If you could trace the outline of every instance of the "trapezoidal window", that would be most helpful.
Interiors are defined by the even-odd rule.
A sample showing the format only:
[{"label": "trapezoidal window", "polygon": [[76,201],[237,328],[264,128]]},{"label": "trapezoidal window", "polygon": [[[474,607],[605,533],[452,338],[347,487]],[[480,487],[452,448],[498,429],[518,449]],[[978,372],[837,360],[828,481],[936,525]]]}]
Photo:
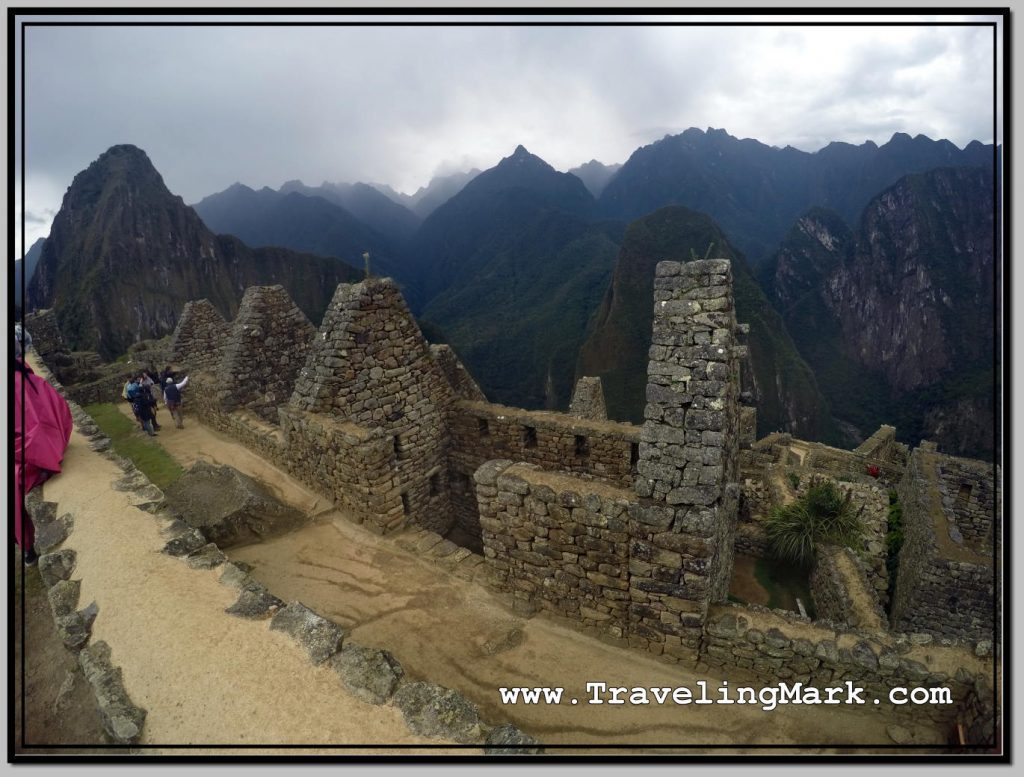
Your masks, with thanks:
[{"label": "trapezoidal window", "polygon": [[489,424],[487,420],[482,418],[478,420],[478,432],[480,437],[484,437],[489,436],[490,432],[489,428]]},{"label": "trapezoidal window", "polygon": [[956,502],[957,507],[964,508],[968,505],[972,492],[972,486],[969,484],[961,484],[957,495]]},{"label": "trapezoidal window", "polygon": [[537,437],[536,428],[529,426],[524,426],[522,432],[522,443],[524,448],[537,448]]},{"label": "trapezoidal window", "polygon": [[630,443],[630,468],[634,473],[639,460],[639,443]]},{"label": "trapezoidal window", "polygon": [[409,499],[408,494],[403,492],[401,495],[401,499],[403,508],[404,515],[409,515],[411,512],[411,508]]},{"label": "trapezoidal window", "polygon": [[397,434],[393,438],[393,448],[395,455],[397,459],[403,459],[403,450],[400,438]]},{"label": "trapezoidal window", "polygon": [[440,477],[439,473],[435,473],[429,477],[429,496],[437,496],[440,492]]},{"label": "trapezoidal window", "polygon": [[575,455],[577,456],[584,457],[589,455],[589,442],[586,436],[580,435],[575,435]]}]

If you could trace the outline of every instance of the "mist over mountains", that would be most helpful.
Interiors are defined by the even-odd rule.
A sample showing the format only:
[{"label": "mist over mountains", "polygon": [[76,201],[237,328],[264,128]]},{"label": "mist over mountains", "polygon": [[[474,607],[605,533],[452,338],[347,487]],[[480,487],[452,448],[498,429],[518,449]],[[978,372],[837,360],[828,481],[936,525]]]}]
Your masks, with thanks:
[{"label": "mist over mountains", "polygon": [[[169,193],[140,150],[115,146],[74,180],[30,284],[29,305],[54,308],[74,345],[113,355],[134,340],[170,331],[185,300],[205,296],[229,316],[248,283],[282,282],[314,322],[337,282],[359,278],[363,252],[370,253],[372,271],[396,277],[428,336],[450,342],[492,400],[527,407],[565,408],[575,377],[600,374],[613,417],[641,421],[651,314],[650,283],[656,262],[713,255],[729,258],[734,266],[738,317],[751,324],[751,365],[761,433],[780,428],[806,438],[850,445],[882,422],[897,422],[899,435],[941,436],[948,451],[984,452],[993,445],[983,417],[995,377],[990,352],[964,347],[993,321],[989,278],[996,266],[991,223],[994,149],[974,141],[961,151],[947,141],[897,134],[885,145],[832,143],[814,154],[731,137],[724,130],[689,130],[638,149],[620,166],[593,161],[562,174],[520,145],[491,169],[437,178],[412,196],[376,184],[287,182],[278,191],[236,184],[189,207]],[[113,291],[128,300],[108,314],[99,300]],[[134,278],[127,269],[145,262],[159,271]]]}]

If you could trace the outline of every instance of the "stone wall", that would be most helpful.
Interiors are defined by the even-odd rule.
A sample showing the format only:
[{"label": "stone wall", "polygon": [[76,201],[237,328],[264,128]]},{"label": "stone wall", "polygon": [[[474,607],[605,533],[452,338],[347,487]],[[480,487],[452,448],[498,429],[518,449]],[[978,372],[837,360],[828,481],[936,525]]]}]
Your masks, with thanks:
[{"label": "stone wall", "polygon": [[370,430],[328,417],[280,407],[278,424],[269,424],[249,410],[223,411],[219,403],[216,376],[206,372],[193,373],[183,394],[186,419],[194,412],[207,426],[225,433],[343,508],[350,519],[379,534],[399,528],[405,521],[401,498],[392,467],[393,447],[390,439],[378,430]]},{"label": "stone wall", "polygon": [[695,659],[709,603],[725,599],[731,575],[739,496],[738,475],[738,416],[739,360],[744,353],[737,343],[731,267],[727,259],[686,262],[662,262],[657,265],[654,286],[654,317],[645,411],[635,489],[641,500],[630,511],[631,563],[636,566],[630,580],[630,643],[673,658]]},{"label": "stone wall", "polygon": [[298,372],[305,363],[315,329],[281,285],[248,287],[245,291],[236,316],[223,346],[217,370],[218,400],[225,412],[246,407],[268,423],[277,423],[277,409],[290,399]]},{"label": "stone wall", "polygon": [[504,458],[535,464],[550,470],[571,472],[584,478],[598,479],[622,487],[630,487],[633,481],[640,440],[640,427],[625,423],[584,419],[549,411],[530,411],[482,402],[459,401],[453,407],[450,419],[454,466],[461,471],[471,473],[486,461]]},{"label": "stone wall", "polygon": [[220,361],[221,351],[230,331],[230,326],[212,304],[206,298],[186,303],[171,338],[170,352],[171,359],[191,369],[210,369]]},{"label": "stone wall", "polygon": [[485,464],[475,473],[485,562],[492,571],[491,581],[498,590],[513,594],[523,610],[535,607],[615,638],[623,638],[627,627],[629,600],[628,506],[636,499],[632,492],[566,475],[546,472],[533,465],[499,460]]},{"label": "stone wall", "polygon": [[862,562],[849,548],[824,545],[816,548],[816,556],[810,579],[810,586],[818,620],[826,620],[846,627],[877,631],[884,631],[887,626],[886,619]]},{"label": "stone wall", "polygon": [[904,537],[891,612],[892,626],[897,629],[918,631],[945,637],[993,640],[995,599],[992,557],[980,554],[963,542],[957,544],[950,534],[953,525],[943,505],[939,469],[945,457],[918,447],[913,451],[904,478],[899,487],[899,500],[902,506]]},{"label": "stone wall", "polygon": [[486,402],[486,396],[450,346],[445,344],[430,344],[430,351],[457,398],[475,401]]},{"label": "stone wall", "polygon": [[584,376],[577,381],[569,407],[568,414],[581,418],[596,420],[607,420],[606,406],[600,377],[594,377]]},{"label": "stone wall", "polygon": [[980,461],[941,455],[937,459],[938,486],[944,510],[950,523],[950,535],[956,542],[956,534],[960,535],[964,543],[984,555],[990,555],[993,548],[994,528],[999,522],[998,508],[1001,502],[1000,479],[996,478],[997,470],[990,464]]},{"label": "stone wall", "polygon": [[70,385],[65,388],[67,397],[82,406],[98,403],[118,403],[123,402],[122,393],[125,383],[131,375],[136,373],[138,369],[130,369],[126,364],[123,368],[96,380],[85,383]]},{"label": "stone wall", "polygon": [[455,395],[392,279],[370,279],[358,284],[338,286],[310,350],[308,362],[299,375],[288,407],[289,411],[311,413],[379,432],[390,441],[394,485],[387,493],[398,495],[405,520],[444,535],[452,525],[447,472],[449,437],[447,420]]},{"label": "stone wall", "polygon": [[51,354],[67,352],[68,349],[58,325],[54,311],[51,308],[30,313],[25,316],[23,324],[24,328],[32,339],[32,347],[46,362]]},{"label": "stone wall", "polygon": [[286,455],[285,468],[315,491],[324,494],[345,510],[349,517],[378,534],[394,531],[405,524],[407,517],[403,507],[401,483],[394,468],[394,451],[391,438],[379,429],[369,429],[329,417],[288,408],[280,408],[280,423]]},{"label": "stone wall", "polygon": [[[798,682],[818,688],[843,685],[847,682],[865,689],[863,699],[868,708],[887,714],[904,715],[911,719],[923,716],[941,724],[948,724],[969,707],[976,679],[992,675],[991,657],[981,657],[966,643],[937,644],[925,635],[885,634],[831,628],[821,624],[812,624],[797,616],[787,617],[778,612],[730,604],[716,604],[709,608],[706,637],[702,646],[701,658],[712,666],[744,671],[763,683]],[[893,705],[887,696],[893,687],[949,687],[953,704],[945,705]]]}]

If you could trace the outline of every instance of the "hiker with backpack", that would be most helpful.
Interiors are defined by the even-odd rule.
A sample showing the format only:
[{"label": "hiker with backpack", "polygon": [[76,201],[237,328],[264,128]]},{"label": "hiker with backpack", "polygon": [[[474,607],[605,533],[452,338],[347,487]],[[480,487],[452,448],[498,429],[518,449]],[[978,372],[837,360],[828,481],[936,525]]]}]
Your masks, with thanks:
[{"label": "hiker with backpack", "polygon": [[127,387],[128,400],[132,403],[132,408],[144,431],[150,436],[156,436],[155,425],[155,415],[154,410],[156,403],[148,389],[142,385],[142,373]]},{"label": "hiker with backpack", "polygon": [[168,410],[175,421],[177,428],[183,428],[183,418],[181,410],[182,397],[180,391],[187,385],[189,378],[186,376],[180,383],[176,383],[172,377],[167,377],[164,386],[164,397]]}]

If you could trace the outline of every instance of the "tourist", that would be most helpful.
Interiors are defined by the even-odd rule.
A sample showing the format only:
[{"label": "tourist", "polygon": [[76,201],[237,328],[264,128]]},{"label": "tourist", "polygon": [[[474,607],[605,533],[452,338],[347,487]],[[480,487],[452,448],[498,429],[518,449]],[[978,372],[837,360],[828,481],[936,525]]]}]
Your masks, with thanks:
[{"label": "tourist", "polygon": [[16,543],[23,549],[25,565],[34,566],[38,558],[34,546],[35,530],[31,519],[24,510],[24,497],[33,488],[61,471],[61,463],[69,441],[73,424],[68,404],[49,382],[38,376],[17,356],[14,360],[15,378],[15,504],[14,527]]},{"label": "tourist", "polygon": [[181,410],[182,397],[180,391],[187,385],[189,378],[186,376],[180,383],[176,383],[172,377],[167,377],[164,386],[164,396],[167,407],[178,428],[183,428],[183,418]]},{"label": "tourist", "polygon": [[143,374],[139,374],[129,389],[129,398],[132,403],[133,410],[143,429],[150,436],[156,436],[154,425],[154,401],[151,394],[143,385]]},{"label": "tourist", "polygon": [[123,398],[127,400],[132,408],[133,413],[141,428],[143,427],[142,422],[137,409],[137,397],[139,389],[139,379],[137,375],[134,375],[129,378],[124,387],[122,394]]},{"label": "tourist", "polygon": [[157,379],[151,371],[143,371],[140,375],[140,385],[151,401],[150,405],[153,417],[152,420],[154,430],[159,431],[161,428],[156,418],[156,411],[158,406],[159,390]]}]

